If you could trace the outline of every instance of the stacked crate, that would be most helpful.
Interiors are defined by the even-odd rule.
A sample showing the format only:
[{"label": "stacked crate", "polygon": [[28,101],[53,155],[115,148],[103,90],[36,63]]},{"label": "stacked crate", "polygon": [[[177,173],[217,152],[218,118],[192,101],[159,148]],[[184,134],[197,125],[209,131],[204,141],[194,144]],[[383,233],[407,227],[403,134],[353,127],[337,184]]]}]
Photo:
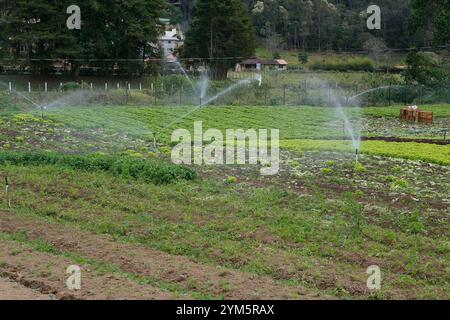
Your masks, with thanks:
[{"label": "stacked crate", "polygon": [[419,120],[419,111],[418,109],[403,108],[401,111],[400,116],[401,120],[416,122],[420,121]]},{"label": "stacked crate", "polygon": [[423,123],[428,124],[432,124],[433,122],[433,112],[426,111],[422,111],[418,109],[407,108],[403,108],[400,112],[400,119],[405,121]]},{"label": "stacked crate", "polygon": [[425,111],[419,111],[419,119],[418,119],[420,123],[431,124],[433,123],[433,112]]}]

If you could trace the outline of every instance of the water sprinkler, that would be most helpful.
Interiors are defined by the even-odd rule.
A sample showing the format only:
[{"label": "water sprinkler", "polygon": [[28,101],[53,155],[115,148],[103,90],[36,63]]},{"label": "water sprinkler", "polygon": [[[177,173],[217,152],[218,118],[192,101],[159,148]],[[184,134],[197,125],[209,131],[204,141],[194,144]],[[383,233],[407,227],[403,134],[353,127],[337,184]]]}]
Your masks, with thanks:
[{"label": "water sprinkler", "polygon": [[359,150],[357,147],[355,150],[356,159],[356,163],[358,163]]},{"label": "water sprinkler", "polygon": [[154,133],[153,138],[153,144],[155,149],[157,149],[156,139],[156,135]]}]

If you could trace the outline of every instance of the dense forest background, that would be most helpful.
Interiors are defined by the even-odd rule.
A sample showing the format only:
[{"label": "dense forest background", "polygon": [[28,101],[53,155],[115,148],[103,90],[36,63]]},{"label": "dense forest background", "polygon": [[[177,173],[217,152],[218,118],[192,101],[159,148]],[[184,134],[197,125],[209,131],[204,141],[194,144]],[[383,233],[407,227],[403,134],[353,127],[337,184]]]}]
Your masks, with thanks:
[{"label": "dense forest background", "polygon": [[[415,46],[424,47],[436,45],[432,35],[432,29],[428,28],[413,36],[408,30],[408,19],[411,14],[411,0],[380,0],[375,3],[381,7],[382,21],[382,30],[369,31],[366,25],[368,5],[375,4],[372,0],[242,0],[245,4],[252,19],[257,38],[258,45],[272,51],[283,49],[290,49],[310,51],[322,51],[331,50],[340,52],[357,51],[367,51],[367,47],[387,48],[407,48]],[[180,23],[186,30],[192,18],[192,10],[195,0],[182,0],[179,9],[173,8],[169,15],[175,23]]]},{"label": "dense forest background", "polygon": [[[346,58],[346,53],[367,53],[379,66],[384,59],[390,62],[383,70],[387,70],[395,63],[390,54],[396,50],[410,53],[414,48],[424,51],[435,51],[442,45],[448,46],[450,42],[450,1],[436,0],[208,0],[76,0],[82,11],[81,30],[69,30],[65,25],[67,17],[66,8],[72,4],[72,0],[51,1],[47,0],[0,0],[0,69],[45,74],[54,72],[54,59],[63,59],[70,64],[69,72],[77,76],[81,73],[127,75],[159,74],[161,69],[159,61],[163,59],[158,40],[164,28],[159,18],[169,18],[172,24],[180,24],[186,35],[185,44],[176,52],[185,60],[196,58],[218,72],[224,79],[227,70],[231,68],[244,57],[274,57],[286,58],[286,49],[291,58],[288,63],[293,66],[301,62],[302,68],[308,62],[308,53],[334,52]],[[368,8],[373,3],[381,8],[381,30],[371,30],[367,28]],[[436,69],[444,64],[438,56],[410,57],[406,61],[408,65],[431,65]],[[357,63],[358,69],[339,66],[338,70],[353,70],[372,71],[376,69],[371,62]],[[330,69],[322,64],[319,69]]]}]

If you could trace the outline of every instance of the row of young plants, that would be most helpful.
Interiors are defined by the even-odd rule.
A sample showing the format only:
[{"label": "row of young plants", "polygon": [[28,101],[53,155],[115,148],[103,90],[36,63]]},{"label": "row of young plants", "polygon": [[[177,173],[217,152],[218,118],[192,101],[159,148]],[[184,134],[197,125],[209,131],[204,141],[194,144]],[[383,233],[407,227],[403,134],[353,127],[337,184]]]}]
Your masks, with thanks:
[{"label": "row of young plants", "polygon": [[[440,145],[410,142],[404,143],[377,141],[363,141],[360,152],[366,154],[413,160],[419,160],[446,166],[450,166],[450,145]],[[355,152],[349,141],[319,140],[285,140],[280,143],[281,147],[291,150],[302,152],[310,150],[325,151]]]},{"label": "row of young plants", "polygon": [[179,180],[193,180],[196,176],[196,172],[189,168],[172,164],[158,159],[141,159],[129,156],[111,156],[99,154],[83,155],[68,155],[51,152],[0,152],[0,166],[10,165],[23,166],[37,166],[52,165],[66,167],[78,170],[82,170],[90,172],[105,172],[114,176],[125,178],[131,178],[149,183],[162,184],[172,183]]}]

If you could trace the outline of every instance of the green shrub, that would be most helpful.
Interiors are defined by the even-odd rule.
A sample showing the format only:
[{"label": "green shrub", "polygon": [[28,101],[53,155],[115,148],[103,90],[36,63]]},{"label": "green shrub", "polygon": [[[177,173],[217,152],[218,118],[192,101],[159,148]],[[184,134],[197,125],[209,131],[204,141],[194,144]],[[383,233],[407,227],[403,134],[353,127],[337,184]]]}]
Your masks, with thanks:
[{"label": "green shrub", "polygon": [[79,83],[75,82],[67,82],[62,85],[61,88],[62,91],[66,91],[77,90],[81,88],[81,85]]},{"label": "green shrub", "polygon": [[329,168],[324,168],[322,171],[322,173],[328,175],[333,173],[333,169]]},{"label": "green shrub", "polygon": [[0,165],[4,165],[8,164],[25,166],[30,165],[42,166],[43,165],[56,165],[90,172],[101,171],[109,173],[115,176],[140,180],[150,183],[161,184],[171,183],[178,180],[193,180],[196,176],[195,171],[186,167],[172,164],[159,160],[154,159],[150,160],[128,157],[117,157],[94,154],[90,155],[66,155],[49,152],[0,152]]},{"label": "green shrub", "polygon": [[303,51],[301,52],[299,52],[298,57],[298,61],[303,65],[307,64],[308,62],[309,57],[308,56],[307,52]]},{"label": "green shrub", "polygon": [[312,64],[310,68],[313,70],[336,71],[345,72],[353,71],[357,71],[374,72],[375,68],[373,61],[368,58],[363,58],[356,57],[343,60],[339,60],[329,59],[325,60],[317,61]]},{"label": "green shrub", "polygon": [[410,52],[407,57],[406,61],[408,66],[404,73],[407,83],[415,83],[429,87],[436,87],[450,85],[449,65],[444,62],[437,54],[430,52]]}]

